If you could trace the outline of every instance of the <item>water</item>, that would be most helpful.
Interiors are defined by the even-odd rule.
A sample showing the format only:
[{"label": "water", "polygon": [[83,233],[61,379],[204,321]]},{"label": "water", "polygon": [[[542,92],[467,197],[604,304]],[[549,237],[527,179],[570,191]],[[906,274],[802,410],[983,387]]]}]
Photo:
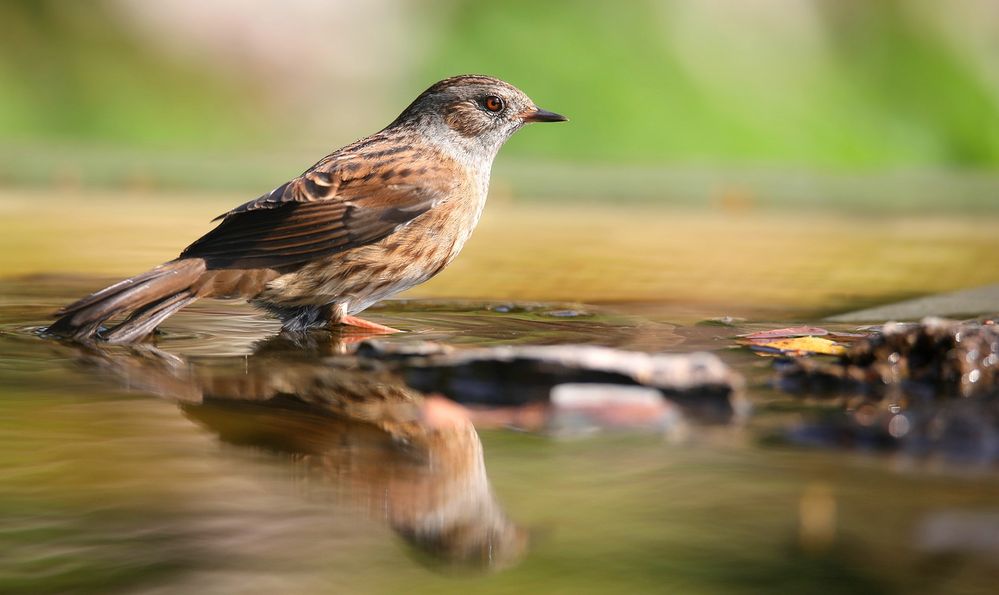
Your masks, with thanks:
[{"label": "water", "polygon": [[784,395],[769,387],[770,363],[732,344],[734,334],[812,320],[753,319],[730,326],[697,323],[716,313],[662,304],[592,306],[560,303],[389,302],[371,314],[378,321],[410,331],[386,341],[436,340],[458,345],[589,343],[663,352],[713,350],[748,377],[754,413],[745,424],[693,427],[681,440],[640,433],[608,433],[570,441],[485,423],[473,429],[465,413],[439,398],[426,405],[405,388],[364,371],[333,373],[322,358],[350,350],[352,344],[323,335],[297,343],[273,337],[278,325],[242,304],[201,302],[168,321],[155,349],[87,349],[40,339],[33,332],[57,306],[99,284],[92,279],[38,278],[2,284],[0,308],[0,592],[467,592],[726,592],[988,593],[994,588],[999,552],[999,478],[991,468],[872,451],[778,446],[766,439],[777,429],[836,405]]}]

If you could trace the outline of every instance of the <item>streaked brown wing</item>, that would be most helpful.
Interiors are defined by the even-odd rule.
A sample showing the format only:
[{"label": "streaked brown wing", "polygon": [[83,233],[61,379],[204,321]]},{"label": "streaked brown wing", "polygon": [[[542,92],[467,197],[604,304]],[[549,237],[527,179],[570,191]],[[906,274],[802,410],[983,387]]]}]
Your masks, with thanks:
[{"label": "streaked brown wing", "polygon": [[[189,246],[180,256],[205,258],[208,269],[284,268],[378,241],[431,208],[446,195],[446,188],[416,184],[411,179],[402,184],[390,176],[376,176],[366,172],[360,177],[347,177],[337,164],[320,162],[315,168],[269,193],[228,212],[217,227]],[[348,174],[358,168],[347,168]]]}]

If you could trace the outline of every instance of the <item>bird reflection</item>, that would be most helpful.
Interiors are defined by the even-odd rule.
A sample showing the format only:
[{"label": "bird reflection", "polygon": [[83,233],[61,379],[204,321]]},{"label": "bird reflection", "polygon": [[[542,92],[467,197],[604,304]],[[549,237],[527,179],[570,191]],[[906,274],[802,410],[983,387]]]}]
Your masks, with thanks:
[{"label": "bird reflection", "polygon": [[74,346],[76,361],[135,390],[178,401],[187,417],[218,435],[225,443],[268,450],[289,458],[296,473],[313,489],[330,491],[368,509],[373,517],[382,519],[417,552],[417,559],[436,565],[493,569],[512,565],[525,553],[529,534],[506,517],[492,491],[486,473],[481,442],[463,408],[444,398],[413,391],[388,371],[351,365],[350,358],[325,359],[321,356],[344,351],[335,339],[302,344],[300,336],[292,339],[278,337],[259,345],[252,355],[236,357],[187,358],[147,345],[134,347]]}]

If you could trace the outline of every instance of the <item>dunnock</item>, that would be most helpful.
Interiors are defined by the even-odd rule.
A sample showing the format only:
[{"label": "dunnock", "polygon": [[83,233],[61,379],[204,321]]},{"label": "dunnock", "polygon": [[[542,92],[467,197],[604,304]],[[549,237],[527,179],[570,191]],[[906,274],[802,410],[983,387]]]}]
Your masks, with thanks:
[{"label": "dunnock", "polygon": [[[220,216],[221,224],[186,248],[178,258],[106,288],[61,309],[48,332],[73,339],[128,343],[141,339],[173,313],[201,297],[244,297],[280,318],[289,331],[342,324],[387,332],[395,330],[354,316],[377,301],[431,279],[454,259],[474,229],[485,203],[492,161],[505,141],[526,123],[566,121],[564,116],[537,108],[525,94],[511,85],[492,77],[465,75],[442,80],[425,91],[385,129],[331,153],[296,178]],[[109,329],[101,329],[104,321],[124,314],[128,317]]]}]

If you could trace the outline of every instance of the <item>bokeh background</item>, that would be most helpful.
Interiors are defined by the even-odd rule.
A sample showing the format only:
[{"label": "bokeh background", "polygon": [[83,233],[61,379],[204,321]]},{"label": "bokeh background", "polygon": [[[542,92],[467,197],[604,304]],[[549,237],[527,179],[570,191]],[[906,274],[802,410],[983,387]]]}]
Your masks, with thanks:
[{"label": "bokeh background", "polygon": [[496,163],[490,210],[466,257],[417,295],[590,300],[713,300],[739,286],[743,301],[841,309],[849,305],[999,281],[999,272],[981,263],[995,253],[999,150],[999,5],[987,0],[816,0],[565,2],[419,0],[245,2],[236,0],[151,2],[117,0],[87,2],[8,0],[0,8],[0,195],[6,215],[3,271],[11,275],[58,271],[120,276],[167,259],[208,228],[207,219],[296,175],[329,151],[383,127],[426,86],[443,77],[466,72],[493,74],[520,86],[544,107],[570,115],[569,125],[529,128],[513,138]]}]

